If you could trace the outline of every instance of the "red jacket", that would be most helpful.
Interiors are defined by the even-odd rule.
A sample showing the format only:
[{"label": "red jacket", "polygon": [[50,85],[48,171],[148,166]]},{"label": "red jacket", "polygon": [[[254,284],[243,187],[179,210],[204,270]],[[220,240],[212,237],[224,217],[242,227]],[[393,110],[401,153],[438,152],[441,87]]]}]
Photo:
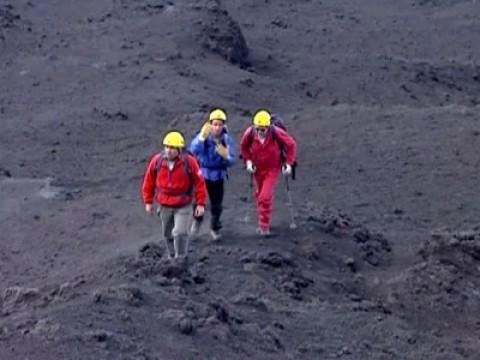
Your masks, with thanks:
[{"label": "red jacket", "polygon": [[261,143],[255,130],[251,144],[248,138],[252,127],[248,127],[242,134],[240,145],[242,157],[244,161],[251,160],[258,170],[261,171],[265,169],[280,169],[281,165],[280,146],[279,142],[284,146],[286,153],[286,163],[293,165],[296,155],[296,142],[286,131],[278,127],[275,128],[275,133],[276,139],[272,138],[271,130],[268,130],[265,141]]},{"label": "red jacket", "polygon": [[[145,173],[142,186],[142,196],[144,204],[152,204],[154,196],[159,204],[167,206],[178,207],[191,203],[194,196],[196,205],[205,205],[206,201],[206,185],[197,161],[193,156],[182,154],[176,159],[172,170],[168,170],[168,161],[165,159],[160,161],[158,169],[155,174],[155,166],[159,158],[163,153],[152,156]],[[185,166],[184,161],[188,161],[188,166]]]}]

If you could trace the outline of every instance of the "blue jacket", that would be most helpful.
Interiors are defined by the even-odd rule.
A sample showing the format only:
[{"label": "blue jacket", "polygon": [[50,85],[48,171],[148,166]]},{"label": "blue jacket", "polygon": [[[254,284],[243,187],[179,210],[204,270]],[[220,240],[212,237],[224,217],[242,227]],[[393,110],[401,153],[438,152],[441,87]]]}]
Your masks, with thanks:
[{"label": "blue jacket", "polygon": [[196,157],[200,165],[202,173],[205,179],[211,181],[215,181],[223,179],[227,176],[227,168],[231,166],[235,163],[235,150],[233,141],[227,132],[223,132],[221,136],[221,143],[228,147],[228,159],[223,159],[216,151],[216,144],[211,134],[209,134],[205,141],[200,140],[199,134],[196,135],[192,141],[189,149]]}]

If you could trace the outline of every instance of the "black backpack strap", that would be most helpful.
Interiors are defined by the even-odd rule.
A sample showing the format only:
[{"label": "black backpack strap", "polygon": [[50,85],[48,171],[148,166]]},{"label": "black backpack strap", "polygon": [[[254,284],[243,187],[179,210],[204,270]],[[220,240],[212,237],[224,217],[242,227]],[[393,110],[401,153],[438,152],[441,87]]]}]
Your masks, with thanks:
[{"label": "black backpack strap", "polygon": [[195,156],[189,152],[185,150],[184,150],[182,154],[183,158],[183,164],[185,173],[191,177],[192,175],[192,171],[188,159],[189,161],[189,156]]},{"label": "black backpack strap", "polygon": [[270,129],[271,135],[273,140],[278,144],[280,151],[281,162],[284,163],[286,160],[286,149],[285,145],[279,138],[277,134],[276,126],[274,125],[270,125]]},{"label": "black backpack strap", "polygon": [[193,193],[194,184],[193,173],[192,175],[192,170],[189,163],[189,156],[195,156],[188,151],[184,149],[182,152],[183,160],[182,158],[184,170],[190,180],[190,185],[188,191],[187,189],[187,194],[190,195]]},{"label": "black backpack strap", "polygon": [[158,156],[156,160],[153,168],[152,169],[153,174],[156,179],[156,176],[163,160],[165,160],[165,156],[164,152],[161,152],[157,154]]},{"label": "black backpack strap", "polygon": [[276,130],[276,129],[275,125],[270,125],[269,127],[272,137],[272,139],[278,143],[279,145],[280,143],[280,142],[277,135]]},{"label": "black backpack strap", "polygon": [[[250,126],[248,129],[247,138],[246,136],[246,141],[248,148],[251,148],[252,142],[253,144],[254,134],[254,130],[253,126]],[[244,160],[242,155],[240,151],[239,158],[242,160]]]},{"label": "black backpack strap", "polygon": [[[280,150],[280,154],[282,163],[286,162],[286,148],[283,142],[278,138],[275,125],[271,125],[272,134],[272,138],[276,141],[279,146]],[[296,174],[297,161],[295,159],[292,165],[292,180],[295,180]]]},{"label": "black backpack strap", "polygon": [[250,148],[253,142],[254,137],[255,133],[254,132],[255,130],[253,126],[250,126],[249,128],[249,132],[247,136],[247,143],[249,148]]}]

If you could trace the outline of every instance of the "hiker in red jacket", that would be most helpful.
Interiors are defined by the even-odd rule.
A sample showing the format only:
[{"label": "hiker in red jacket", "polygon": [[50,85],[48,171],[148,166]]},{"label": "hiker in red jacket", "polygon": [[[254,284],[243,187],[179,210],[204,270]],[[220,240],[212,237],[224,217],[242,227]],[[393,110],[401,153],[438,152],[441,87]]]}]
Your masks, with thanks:
[{"label": "hiker in red jacket", "polygon": [[288,176],[292,174],[292,167],[295,161],[296,151],[296,144],[294,139],[282,128],[271,123],[271,116],[269,112],[265,110],[258,110],[253,117],[253,125],[248,128],[243,132],[240,143],[242,157],[246,164],[246,170],[254,175],[255,183],[255,198],[257,203],[258,219],[258,224],[257,233],[265,237],[270,235],[270,220],[272,209],[272,204],[273,194],[279,171],[282,170],[283,175]]},{"label": "hiker in red jacket", "polygon": [[195,158],[184,151],[184,136],[179,131],[169,131],[163,139],[164,151],[153,156],[150,160],[143,179],[142,190],[142,196],[145,207],[145,211],[149,214],[153,214],[153,204],[154,196],[159,206],[157,210],[161,220],[163,237],[166,243],[167,256],[169,259],[174,258],[186,259],[188,251],[188,230],[192,216],[192,202],[194,197],[196,206],[194,210],[194,216],[200,216],[204,214],[206,198],[206,185],[198,164]]}]

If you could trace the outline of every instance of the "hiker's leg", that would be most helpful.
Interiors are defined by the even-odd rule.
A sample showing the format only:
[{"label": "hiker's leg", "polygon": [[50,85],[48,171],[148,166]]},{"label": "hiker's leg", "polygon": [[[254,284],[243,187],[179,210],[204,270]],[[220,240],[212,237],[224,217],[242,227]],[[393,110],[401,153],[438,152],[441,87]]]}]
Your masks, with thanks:
[{"label": "hiker's leg", "polygon": [[172,232],[174,241],[175,257],[185,257],[188,252],[188,243],[189,239],[188,232],[188,227],[190,222],[191,216],[191,204],[183,207],[177,208],[175,209],[174,218],[174,227]]},{"label": "hiker's leg", "polygon": [[263,185],[264,177],[264,173],[258,171],[254,173],[254,185],[253,194],[256,202],[257,201],[258,203],[258,197],[261,191]]},{"label": "hiker's leg", "polygon": [[261,189],[257,197],[258,215],[258,224],[261,229],[268,229],[270,225],[271,216],[273,201],[273,195],[278,175],[278,170],[272,169],[265,172]]},{"label": "hiker's leg", "polygon": [[222,206],[224,194],[224,180],[222,179],[217,181],[206,181],[208,194],[210,199],[211,224],[211,230],[217,231],[221,229],[222,225],[220,219],[222,212],[223,208]]},{"label": "hiker's leg", "polygon": [[159,210],[159,214],[162,226],[162,235],[165,243],[167,255],[168,258],[172,257],[174,253],[173,235],[172,232],[174,225],[174,213],[173,209],[165,206],[160,206]]}]

